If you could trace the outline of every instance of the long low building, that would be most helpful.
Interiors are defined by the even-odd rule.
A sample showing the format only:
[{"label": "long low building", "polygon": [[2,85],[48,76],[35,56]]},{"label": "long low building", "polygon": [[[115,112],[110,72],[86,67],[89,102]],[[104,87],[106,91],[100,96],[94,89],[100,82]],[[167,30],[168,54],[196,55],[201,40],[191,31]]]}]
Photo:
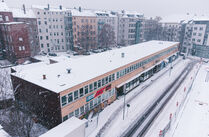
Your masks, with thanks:
[{"label": "long low building", "polygon": [[28,108],[44,121],[49,127],[53,127],[73,116],[83,118],[88,116],[89,112],[94,111],[95,113],[114,101],[116,97],[128,92],[150,77],[155,73],[161,70],[169,62],[171,62],[178,56],[179,42],[157,41],[151,41],[134,45],[87,56],[78,58],[71,58],[60,61],[52,60],[48,63],[36,63],[29,65],[25,65],[14,68],[13,67],[11,76],[15,93],[15,99]]}]

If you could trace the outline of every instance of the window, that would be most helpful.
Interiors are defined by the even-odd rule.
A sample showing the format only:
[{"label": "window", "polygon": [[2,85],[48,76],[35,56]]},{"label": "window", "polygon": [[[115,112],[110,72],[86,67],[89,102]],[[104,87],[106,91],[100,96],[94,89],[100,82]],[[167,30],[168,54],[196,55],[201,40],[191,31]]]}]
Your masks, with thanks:
[{"label": "window", "polygon": [[119,77],[119,72],[117,72],[117,80]]},{"label": "window", "polygon": [[74,100],[78,99],[78,90],[77,90],[75,91],[74,92]]},{"label": "window", "polygon": [[4,16],[0,15],[0,21],[3,21],[3,17]]},{"label": "window", "polygon": [[116,80],[115,79],[115,74],[112,74],[112,81]]},{"label": "window", "polygon": [[101,96],[99,96],[98,99],[98,104],[102,103],[101,102]]},{"label": "window", "polygon": [[8,21],[9,21],[9,17],[7,16],[5,16],[5,20]]},{"label": "window", "polygon": [[98,89],[97,88],[97,82],[94,82],[94,90]]},{"label": "window", "polygon": [[89,91],[92,92],[93,90],[93,84],[90,84],[89,87]]},{"label": "window", "polygon": [[41,21],[38,21],[38,24],[41,25]]},{"label": "window", "polygon": [[42,49],[44,47],[42,43],[41,46]]},{"label": "window", "polygon": [[23,38],[19,37],[19,41],[23,41]]},{"label": "window", "polygon": [[69,118],[70,118],[74,116],[74,112],[72,112],[69,114]]},{"label": "window", "polygon": [[67,104],[67,98],[68,97],[64,96],[61,98],[62,106],[63,106]]},{"label": "window", "polygon": [[108,84],[108,77],[106,77],[105,80],[106,82],[104,83]]},{"label": "window", "polygon": [[81,88],[80,90],[79,88],[80,96],[81,97],[84,95],[83,88]]},{"label": "window", "polygon": [[80,113],[81,115],[84,114],[84,106],[80,107]]},{"label": "window", "polygon": [[89,110],[89,104],[87,104],[89,103],[85,104],[85,112],[88,112]]},{"label": "window", "polygon": [[41,35],[40,38],[41,41],[43,39]]},{"label": "window", "polygon": [[49,39],[47,35],[46,38],[47,41]]},{"label": "window", "polygon": [[102,82],[102,86],[106,85],[105,84],[105,79],[103,77]]},{"label": "window", "polygon": [[93,101],[94,100],[90,101],[90,109],[94,108],[93,107]]},{"label": "window", "polygon": [[112,80],[112,78],[110,74],[109,76],[109,82],[113,81]]},{"label": "window", "polygon": [[25,46],[22,46],[22,50],[25,50]]},{"label": "window", "polygon": [[78,117],[79,115],[79,109],[76,109],[75,112],[75,116]]},{"label": "window", "polygon": [[88,94],[88,86],[85,86],[85,94]]},{"label": "window", "polygon": [[73,101],[73,97],[72,93],[69,93],[68,96],[68,103],[71,103]]},{"label": "window", "polygon": [[67,115],[63,117],[63,122],[67,120],[68,119],[68,115]]},{"label": "window", "polygon": [[19,51],[23,50],[22,49],[20,45],[19,47]]},{"label": "window", "polygon": [[98,80],[98,88],[102,87],[101,86],[101,80]]},{"label": "window", "polygon": [[97,102],[98,104],[97,99],[96,97],[93,101],[94,101],[94,106],[97,106]]}]

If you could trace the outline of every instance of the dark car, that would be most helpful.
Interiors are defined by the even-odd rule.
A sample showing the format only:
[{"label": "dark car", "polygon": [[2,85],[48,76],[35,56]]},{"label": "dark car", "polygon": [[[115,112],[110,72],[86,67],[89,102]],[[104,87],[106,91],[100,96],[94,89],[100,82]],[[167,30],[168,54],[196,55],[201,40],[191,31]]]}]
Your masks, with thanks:
[{"label": "dark car", "polygon": [[47,55],[52,56],[57,56],[57,54],[55,53],[50,53]]},{"label": "dark car", "polygon": [[83,55],[90,55],[90,52],[84,52]]},{"label": "dark car", "polygon": [[96,49],[91,51],[94,53],[100,53],[100,51]]}]

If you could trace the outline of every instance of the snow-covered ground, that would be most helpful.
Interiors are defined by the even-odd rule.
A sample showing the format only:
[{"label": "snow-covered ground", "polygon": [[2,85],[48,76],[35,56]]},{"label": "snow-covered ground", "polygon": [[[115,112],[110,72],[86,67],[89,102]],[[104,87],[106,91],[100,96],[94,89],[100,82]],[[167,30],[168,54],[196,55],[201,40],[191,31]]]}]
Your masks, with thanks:
[{"label": "snow-covered ground", "polygon": [[[174,95],[161,112],[155,120],[154,122],[149,129],[150,130],[146,133],[145,137],[157,137],[160,135],[160,131],[162,131],[162,134],[168,134],[169,128],[169,126],[173,124],[176,120],[179,115],[179,111],[183,108],[183,105],[191,90],[190,89],[190,88],[192,85],[200,66],[200,64],[197,64],[189,74],[178,89]],[[171,137],[171,135],[168,135],[168,137]],[[180,136],[183,137],[187,137],[187,136]],[[188,137],[191,137],[189,135]]]},{"label": "snow-covered ground", "polygon": [[209,101],[209,83],[207,80],[209,68],[209,64],[203,64],[200,69],[194,82],[191,92],[181,110],[177,118],[177,119],[171,127],[171,129],[166,136],[167,137],[208,137],[209,135],[209,105],[208,107]]},{"label": "snow-covered ground", "polygon": [[[170,77],[169,74],[169,70],[168,72],[169,66],[156,74],[148,80],[136,88],[128,94],[126,96],[126,102],[130,103],[130,108],[126,108],[125,113],[125,120],[123,120],[123,97],[113,103],[107,107],[99,114],[99,118],[98,125],[97,124],[97,117],[94,118],[91,123],[89,121],[89,128],[87,128],[87,132],[86,132],[89,137],[94,137],[100,133],[100,135],[108,137],[114,137],[119,136],[130,126],[137,116],[139,116],[147,107],[152,101],[152,100],[156,98],[166,89],[167,85],[172,82],[190,61],[191,60],[185,59],[187,60],[177,60],[178,63],[175,65],[172,71]],[[162,75],[163,73],[163,76],[158,79],[156,78]],[[93,124],[94,122],[94,126],[92,126]],[[144,90],[142,89],[147,88]]]}]

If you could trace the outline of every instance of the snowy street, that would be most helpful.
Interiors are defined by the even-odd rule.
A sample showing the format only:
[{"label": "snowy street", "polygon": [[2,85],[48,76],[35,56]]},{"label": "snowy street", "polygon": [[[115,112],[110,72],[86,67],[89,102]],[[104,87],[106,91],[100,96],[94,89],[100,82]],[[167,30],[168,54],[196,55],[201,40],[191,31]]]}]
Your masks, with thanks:
[{"label": "snowy street", "polygon": [[[179,74],[186,65],[190,62],[192,61],[189,60],[181,60],[180,62],[175,65],[171,73],[171,76],[169,76],[169,71],[165,70],[169,68],[168,67],[158,73],[145,82],[143,83],[128,94],[126,96],[127,101],[130,105],[130,108],[127,110],[126,108],[125,120],[122,120],[123,114],[122,115],[123,101],[123,97],[116,101],[112,104],[103,110],[99,115],[99,122],[98,126],[90,136],[96,136],[96,134],[101,136],[121,136],[122,133],[135,121],[136,117],[140,115],[147,108],[151,102],[161,94],[166,88],[164,85],[165,81],[167,84],[172,83],[172,82]],[[109,123],[107,124],[104,127],[104,123]],[[164,73],[163,77],[160,77],[162,74]],[[160,78],[157,79],[159,76]],[[156,78],[157,80],[155,81]],[[88,129],[87,132],[88,134]]]}]

